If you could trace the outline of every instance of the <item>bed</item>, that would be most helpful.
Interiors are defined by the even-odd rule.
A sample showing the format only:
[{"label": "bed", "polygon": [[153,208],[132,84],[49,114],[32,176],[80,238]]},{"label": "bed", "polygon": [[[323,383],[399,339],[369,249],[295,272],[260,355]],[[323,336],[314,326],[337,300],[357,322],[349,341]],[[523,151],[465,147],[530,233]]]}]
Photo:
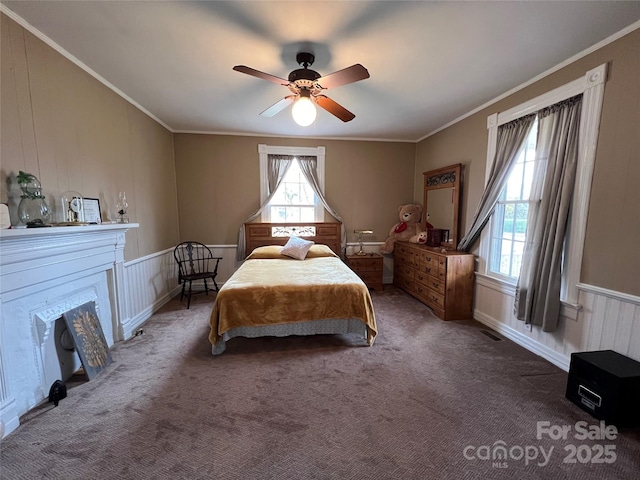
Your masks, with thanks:
[{"label": "bed", "polygon": [[235,337],[249,337],[330,334],[353,334],[359,336],[362,344],[372,345],[377,332],[374,310],[369,291],[364,282],[343,263],[339,256],[341,223],[288,224],[286,232],[313,241],[313,245],[302,261],[280,254],[283,245],[289,240],[289,235],[283,235],[283,227],[276,224],[254,223],[245,225],[247,251],[251,252],[237,271],[226,281],[217,294],[210,320],[210,339],[213,356],[225,352],[226,342]]}]

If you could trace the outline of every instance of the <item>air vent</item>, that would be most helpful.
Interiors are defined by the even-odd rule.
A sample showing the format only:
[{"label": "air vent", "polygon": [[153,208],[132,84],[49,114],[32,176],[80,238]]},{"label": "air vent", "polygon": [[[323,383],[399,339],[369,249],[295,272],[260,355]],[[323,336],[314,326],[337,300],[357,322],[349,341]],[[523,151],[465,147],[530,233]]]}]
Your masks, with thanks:
[{"label": "air vent", "polygon": [[503,340],[499,337],[488,331],[484,330],[480,330],[483,334],[495,341],[500,341]]}]

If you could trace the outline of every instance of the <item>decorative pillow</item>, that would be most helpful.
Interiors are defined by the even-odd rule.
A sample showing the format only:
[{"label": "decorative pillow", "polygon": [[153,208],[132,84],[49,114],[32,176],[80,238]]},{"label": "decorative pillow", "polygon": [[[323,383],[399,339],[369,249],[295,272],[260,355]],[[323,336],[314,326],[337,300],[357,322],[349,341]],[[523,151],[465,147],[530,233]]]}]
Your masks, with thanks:
[{"label": "decorative pillow", "polygon": [[296,236],[291,236],[288,241],[282,249],[281,254],[300,260],[304,260],[307,254],[314,242],[306,240]]}]

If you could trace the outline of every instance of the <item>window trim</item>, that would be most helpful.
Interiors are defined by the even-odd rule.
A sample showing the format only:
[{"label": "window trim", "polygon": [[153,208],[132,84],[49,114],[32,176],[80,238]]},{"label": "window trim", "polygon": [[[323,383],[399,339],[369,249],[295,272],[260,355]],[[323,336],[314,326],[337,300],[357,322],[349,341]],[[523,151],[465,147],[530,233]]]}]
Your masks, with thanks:
[{"label": "window trim", "polygon": [[[575,80],[503,112],[495,113],[487,117],[488,139],[486,168],[485,173],[485,186],[489,177],[497,146],[497,135],[499,126],[579,94],[583,95],[580,123],[577,172],[570,215],[571,220],[567,234],[565,250],[565,263],[563,273],[561,299],[564,303],[577,304],[578,296],[578,285],[580,278],[590,194],[592,181],[607,71],[606,63],[588,71],[581,77]],[[479,251],[479,272],[489,277],[508,284],[513,283],[502,278],[494,276],[487,266],[491,244],[489,233],[493,227],[491,218],[489,223],[482,232]]]},{"label": "window trim", "polygon": [[[311,147],[279,146],[272,146],[264,144],[259,144],[258,146],[260,173],[260,204],[263,206],[268,196],[268,180],[267,175],[268,155],[315,156],[317,160],[317,173],[321,191],[324,196],[325,188],[325,146]],[[316,222],[320,222],[324,221],[324,213],[325,209],[322,202],[316,201],[314,218]],[[263,222],[270,223],[270,208],[265,208],[261,217]]]}]

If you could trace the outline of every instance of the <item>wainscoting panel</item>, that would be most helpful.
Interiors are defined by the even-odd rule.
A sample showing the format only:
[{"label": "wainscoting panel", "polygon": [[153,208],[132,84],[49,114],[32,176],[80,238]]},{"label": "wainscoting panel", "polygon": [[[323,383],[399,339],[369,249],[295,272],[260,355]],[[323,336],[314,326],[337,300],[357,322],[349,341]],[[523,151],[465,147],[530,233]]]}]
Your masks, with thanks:
[{"label": "wainscoting panel", "polygon": [[[124,338],[127,339],[134,335],[137,328],[149,318],[156,311],[176,295],[180,293],[177,267],[173,254],[174,248],[165,250],[125,263],[126,288],[128,304],[128,313],[127,318],[123,320],[124,332]],[[236,256],[236,245],[208,245],[214,256],[222,257],[219,266],[216,281],[220,287],[230,277],[237,267]],[[194,288],[204,288],[204,284],[198,285],[194,282]]]},{"label": "wainscoting panel", "polygon": [[570,365],[570,356],[572,352],[610,349],[634,359],[640,361],[640,298],[630,295],[584,284],[579,284],[579,306],[563,305],[558,331],[548,333],[543,331],[538,327],[532,327],[517,319],[513,313],[515,291],[513,287],[504,284],[477,273],[474,318],[531,351],[545,358],[567,372]]},{"label": "wainscoting panel", "polygon": [[586,332],[585,339],[586,350],[601,350],[610,349],[640,361],[640,298],[580,283],[580,300],[583,305]]},{"label": "wainscoting panel", "polygon": [[125,263],[126,289],[128,304],[128,316],[123,322],[125,339],[130,338],[138,327],[163,305],[169,301],[177,292],[177,270],[173,256],[173,248],[172,248]]}]

